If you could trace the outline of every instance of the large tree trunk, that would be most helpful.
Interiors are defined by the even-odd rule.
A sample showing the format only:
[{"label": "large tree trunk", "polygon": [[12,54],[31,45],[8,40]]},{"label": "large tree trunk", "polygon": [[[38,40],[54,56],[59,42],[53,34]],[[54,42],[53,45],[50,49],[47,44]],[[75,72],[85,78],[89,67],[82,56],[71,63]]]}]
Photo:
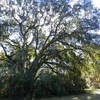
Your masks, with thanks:
[{"label": "large tree trunk", "polygon": [[43,62],[41,62],[41,59],[43,55],[41,54],[40,54],[37,56],[36,57],[32,63],[32,65],[30,67],[29,72],[33,74],[33,77],[34,79],[38,71],[43,64]]},{"label": "large tree trunk", "polygon": [[31,84],[30,84],[28,92],[25,98],[25,100],[33,100],[34,89],[34,85],[36,81],[35,78],[36,75],[40,67],[39,65],[39,61],[40,59],[39,58],[35,58],[35,59],[32,64],[30,70],[29,68],[28,72],[25,73],[28,79],[29,78],[30,78]]},{"label": "large tree trunk", "polygon": [[43,49],[35,58],[31,65],[29,70],[27,70],[29,71],[25,73],[29,76],[26,77],[30,77],[32,81],[32,85],[31,83],[30,90],[29,89],[27,97],[28,99],[26,100],[32,100],[33,99],[34,89],[36,87],[34,87],[36,80],[36,75],[38,71],[41,67],[43,65],[43,61],[42,63],[41,58],[44,59],[41,57],[45,56],[43,54]]}]

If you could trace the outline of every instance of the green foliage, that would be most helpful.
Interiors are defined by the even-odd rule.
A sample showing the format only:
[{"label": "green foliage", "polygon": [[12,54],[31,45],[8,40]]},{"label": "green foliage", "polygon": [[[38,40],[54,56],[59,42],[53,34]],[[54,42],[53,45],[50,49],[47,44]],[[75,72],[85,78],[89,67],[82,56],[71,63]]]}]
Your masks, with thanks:
[{"label": "green foliage", "polygon": [[22,99],[28,95],[29,95],[30,92],[26,90],[32,90],[30,88],[32,87],[33,83],[32,77],[31,79],[30,77],[30,73],[26,74],[20,73],[9,73],[2,75],[0,78],[0,96],[3,97],[7,97],[13,99],[13,100]]},{"label": "green foliage", "polygon": [[[2,25],[0,25],[0,45],[5,55],[1,54],[0,57],[0,74],[1,74],[0,78],[1,84],[0,90],[2,96],[8,96],[13,98],[14,100],[18,97],[24,98],[25,95],[32,94],[34,90],[34,97],[38,98],[42,97],[57,96],[61,96],[69,94],[78,93],[87,86],[81,75],[85,73],[85,68],[90,71],[91,65],[87,62],[92,59],[92,57],[89,52],[92,50],[91,47],[85,47],[91,42],[87,34],[93,30],[97,30],[99,27],[99,16],[96,11],[94,13],[94,9],[90,9],[93,13],[90,18],[90,13],[85,18],[82,12],[84,11],[85,4],[78,3],[73,6],[70,5],[70,0],[43,0],[40,2],[42,0],[24,0],[23,2],[19,0],[8,2],[7,6],[1,5],[1,21]],[[39,74],[37,81],[36,78],[38,73],[43,67],[45,72],[45,67],[52,71],[52,72],[57,74],[46,73]],[[4,67],[4,72],[3,70]]]},{"label": "green foliage", "polygon": [[64,96],[72,94],[76,94],[79,93],[84,92],[83,90],[86,86],[85,80],[80,77],[80,76],[74,74],[78,74],[76,73],[70,73],[69,76],[70,74],[69,78],[65,76],[63,77],[61,77],[57,75],[51,73],[47,74],[49,73],[44,73],[46,74],[41,75],[38,79],[35,84],[35,88],[36,87],[34,91],[34,97],[36,98],[51,97],[60,96]]},{"label": "green foliage", "polygon": [[48,74],[44,74],[46,75],[41,75],[40,78],[36,81],[35,88],[36,86],[35,90],[34,94],[35,92],[35,97],[38,98],[45,97],[60,96],[64,95],[65,94],[65,90],[63,86],[62,85],[61,79],[57,76],[56,75]]},{"label": "green foliage", "polygon": [[[50,97],[59,96],[64,96],[68,95],[73,94],[81,93],[86,86],[85,80],[80,77],[79,74],[75,73],[69,73],[69,77],[68,75],[63,77],[60,76],[52,73],[45,73],[40,75],[36,81],[34,85],[34,83],[32,78],[30,74],[31,73],[24,73],[26,74],[20,73],[9,73],[1,75],[0,80],[0,96],[3,97],[8,97],[15,100],[20,98],[21,99],[25,98],[26,97],[30,94],[30,92],[34,91],[33,93],[33,97],[38,98]],[[33,91],[28,91],[31,90]]]}]

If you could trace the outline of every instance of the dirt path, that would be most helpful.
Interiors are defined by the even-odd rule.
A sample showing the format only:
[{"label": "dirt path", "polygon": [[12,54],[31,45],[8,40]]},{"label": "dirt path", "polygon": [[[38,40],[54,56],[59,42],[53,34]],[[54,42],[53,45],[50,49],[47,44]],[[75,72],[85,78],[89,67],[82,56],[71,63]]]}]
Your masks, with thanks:
[{"label": "dirt path", "polygon": [[94,90],[92,94],[99,94],[100,96],[100,89],[96,89],[95,92]]},{"label": "dirt path", "polygon": [[44,100],[100,100],[100,89],[98,89],[94,91],[90,94],[85,94],[77,95],[69,96],[61,98],[57,98],[47,99],[41,99]]}]

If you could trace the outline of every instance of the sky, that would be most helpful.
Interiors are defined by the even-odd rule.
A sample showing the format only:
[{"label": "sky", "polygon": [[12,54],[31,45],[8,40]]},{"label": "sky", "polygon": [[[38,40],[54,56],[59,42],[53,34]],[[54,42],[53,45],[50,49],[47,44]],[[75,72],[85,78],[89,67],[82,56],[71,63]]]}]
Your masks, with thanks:
[{"label": "sky", "polygon": [[[91,0],[93,5],[96,7],[100,8],[100,0]],[[71,0],[72,2],[76,2],[79,1],[79,0]],[[90,1],[90,0],[87,1]],[[80,0],[80,1],[82,1]]]},{"label": "sky", "polygon": [[[92,4],[96,7],[100,8],[100,0],[92,0]],[[5,1],[7,0],[0,0],[0,4],[6,5]],[[71,0],[74,2],[79,1],[77,0]],[[100,30],[96,33],[99,34],[100,34]]]},{"label": "sky", "polygon": [[[94,6],[100,8],[100,0],[92,0]],[[96,33],[99,34],[100,34],[100,30]]]},{"label": "sky", "polygon": [[93,3],[95,7],[96,7],[100,8],[100,0],[92,0]]},{"label": "sky", "polygon": [[[94,6],[100,8],[100,0],[92,0]],[[3,3],[4,4],[6,0],[0,0],[0,4]],[[71,0],[74,1],[79,1],[77,0]]]},{"label": "sky", "polygon": [[[94,5],[94,7],[97,7],[100,8],[100,0],[87,0],[87,1],[92,1],[93,6]],[[6,5],[6,2],[5,2],[6,0],[0,0],[0,4]],[[80,0],[71,0],[73,2],[72,4],[74,4],[76,2]],[[100,31],[96,33],[100,34]],[[80,1],[81,1],[81,0]]]},{"label": "sky", "polygon": [[[92,1],[95,6],[100,8],[100,0],[92,0]],[[3,1],[3,3],[7,0],[0,0],[0,5]],[[78,1],[76,0],[71,0],[74,1]]]}]

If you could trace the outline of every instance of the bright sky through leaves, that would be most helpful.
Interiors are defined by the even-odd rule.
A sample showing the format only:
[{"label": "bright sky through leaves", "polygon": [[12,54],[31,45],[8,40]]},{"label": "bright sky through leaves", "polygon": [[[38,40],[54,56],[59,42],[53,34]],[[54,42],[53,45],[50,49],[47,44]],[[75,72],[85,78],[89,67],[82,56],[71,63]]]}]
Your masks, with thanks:
[{"label": "bright sky through leaves", "polygon": [[96,7],[100,8],[100,0],[92,0],[95,7]]},{"label": "bright sky through leaves", "polygon": [[[94,6],[100,8],[100,0],[92,0]],[[0,0],[0,4],[5,3],[6,0]],[[77,0],[71,0],[74,1],[79,1]]]}]

